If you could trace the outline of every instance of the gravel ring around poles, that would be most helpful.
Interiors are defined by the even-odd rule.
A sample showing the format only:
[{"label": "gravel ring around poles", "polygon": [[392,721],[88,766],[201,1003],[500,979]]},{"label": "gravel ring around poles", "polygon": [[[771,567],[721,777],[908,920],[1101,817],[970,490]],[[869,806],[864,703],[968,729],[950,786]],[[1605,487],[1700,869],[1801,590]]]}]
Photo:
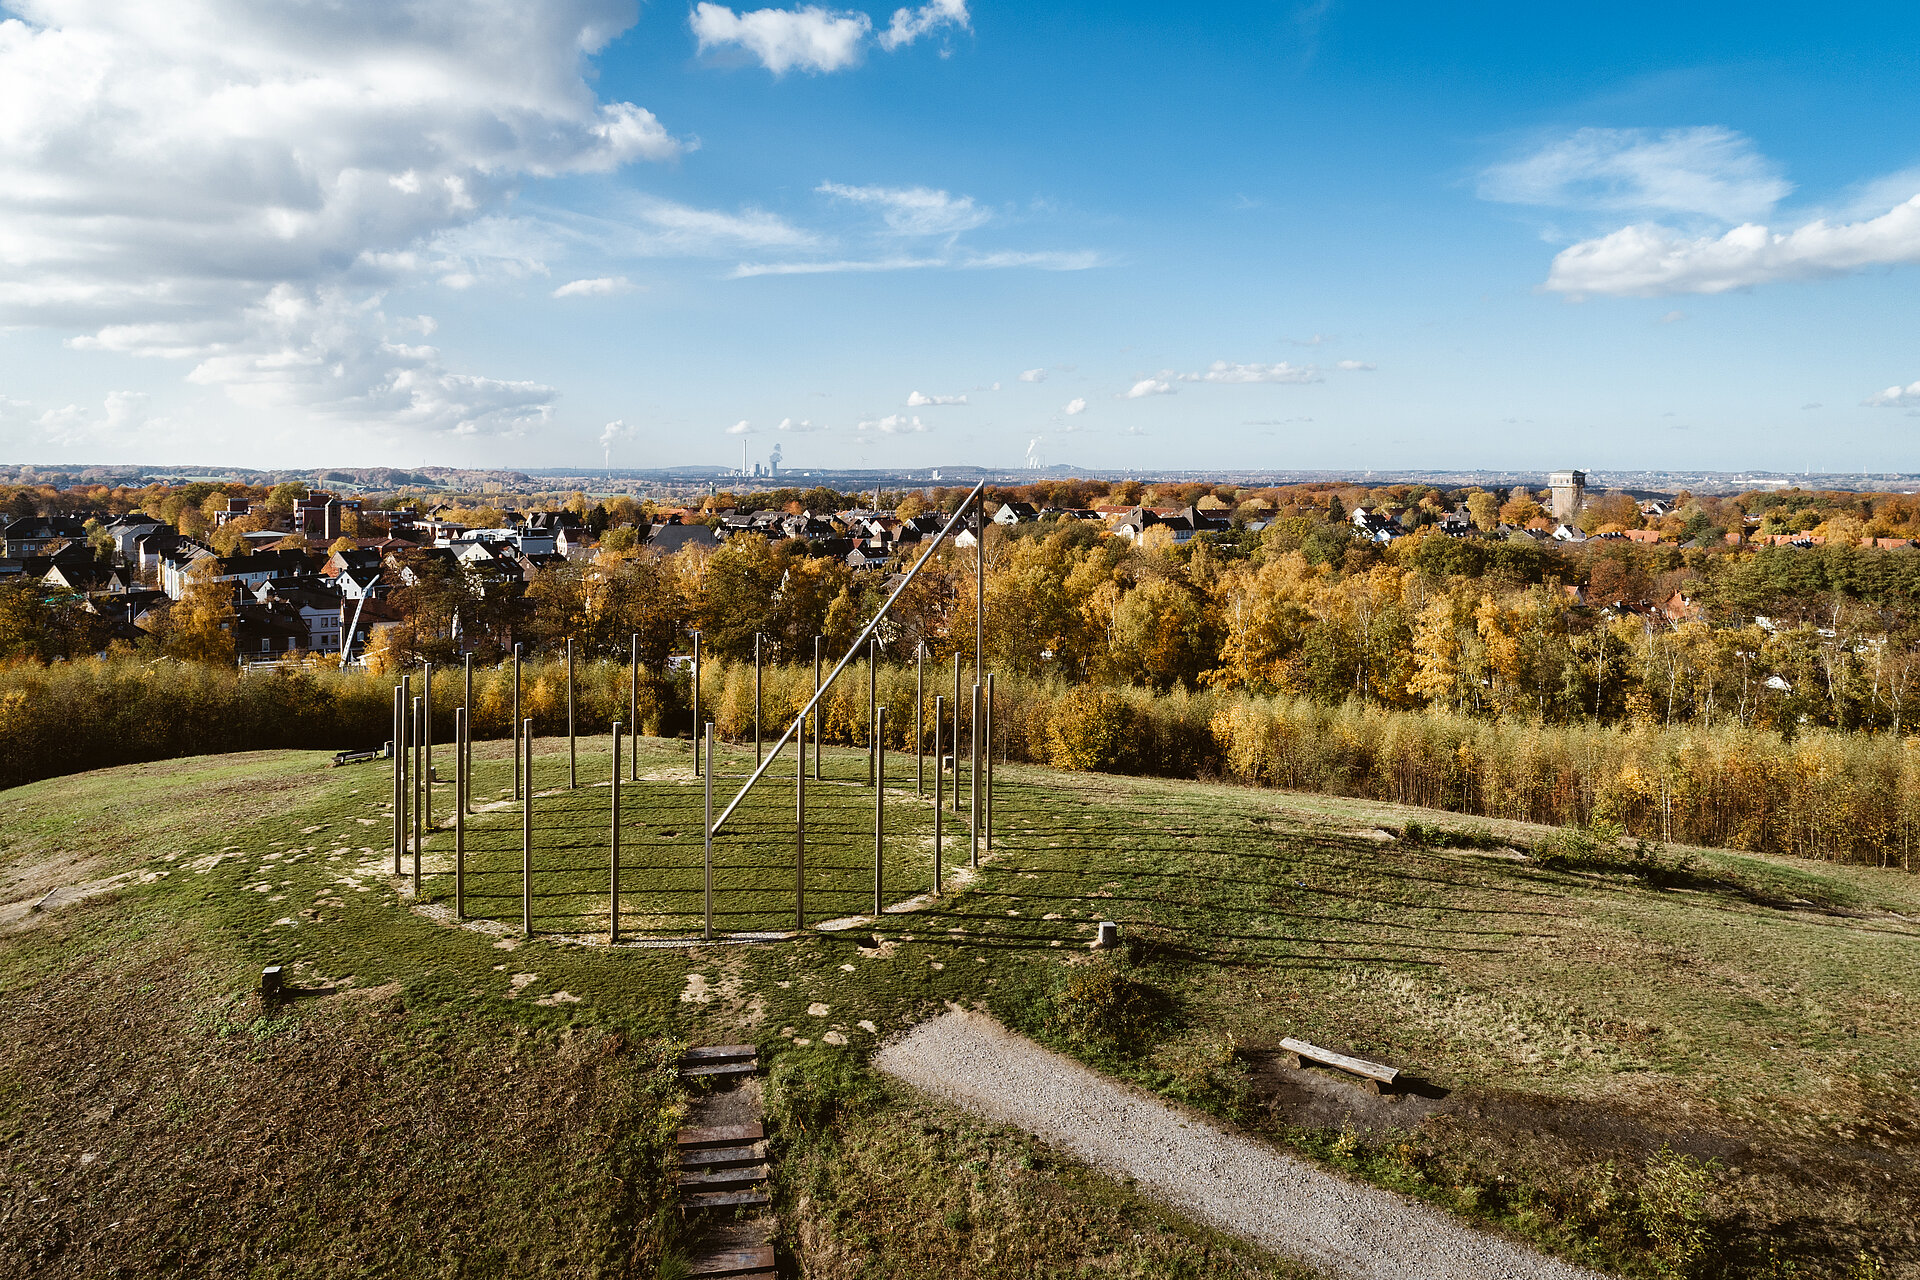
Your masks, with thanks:
[{"label": "gravel ring around poles", "polygon": [[1602,1273],[1580,1268],[1459,1222],[1431,1205],[1346,1179],[1140,1093],[1010,1031],[987,1014],[957,1009],[921,1024],[882,1048],[872,1059],[878,1069],[962,1110],[1026,1130],[1111,1177],[1131,1177],[1143,1192],[1179,1211],[1271,1251],[1295,1257],[1344,1280],[1601,1280]]}]

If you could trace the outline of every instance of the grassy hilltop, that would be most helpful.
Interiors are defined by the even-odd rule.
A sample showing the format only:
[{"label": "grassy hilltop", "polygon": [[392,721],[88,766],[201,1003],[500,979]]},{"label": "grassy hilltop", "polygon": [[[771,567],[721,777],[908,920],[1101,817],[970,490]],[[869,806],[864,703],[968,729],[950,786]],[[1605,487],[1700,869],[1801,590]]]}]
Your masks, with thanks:
[{"label": "grassy hilltop", "polygon": [[[1634,1274],[1858,1276],[1920,1274],[1913,1163],[1920,1116],[1920,882],[1896,873],[1707,851],[1614,847],[1605,839],[1356,801],[1015,767],[1002,770],[995,855],[966,879],[964,833],[948,818],[948,892],[856,926],[748,947],[586,946],[567,938],[605,932],[605,740],[581,744],[579,790],[565,790],[565,741],[540,741],[535,939],[519,938],[519,823],[505,750],[484,744],[468,845],[468,928],[452,924],[451,831],[429,842],[421,903],[391,873],[390,779],[382,763],[330,770],[322,753],[270,752],[131,766],[0,791],[0,999],[0,1274],[673,1275],[682,1228],[659,1160],[680,1112],[672,1064],[682,1043],[754,1039],[767,1057],[784,1249],[807,1275],[1297,1275],[1298,1268],[1183,1222],[1030,1141],[900,1094],[861,1066],[866,1049],[948,1002],[985,1004],[1010,1023],[1138,1084],[1567,1256]],[[642,740],[642,783],[625,786],[624,929],[687,932],[699,926],[700,802],[685,743]],[[790,754],[716,845],[717,929],[786,929],[793,914]],[[828,752],[828,781],[809,787],[808,919],[813,925],[871,909],[872,802],[862,753]],[[914,899],[931,885],[931,806],[913,798],[913,758],[890,756],[886,900]],[[1288,1034],[1395,1062],[1415,1080],[1406,1096],[1378,1100],[1325,1073],[1281,1071],[1271,1051]],[[252,994],[265,964],[283,963],[303,995],[272,1009]],[[1126,954],[1096,957],[1083,946],[1101,918],[1122,922]],[[716,808],[752,764],[752,749],[720,753]],[[68,885],[43,912],[24,905]]]}]

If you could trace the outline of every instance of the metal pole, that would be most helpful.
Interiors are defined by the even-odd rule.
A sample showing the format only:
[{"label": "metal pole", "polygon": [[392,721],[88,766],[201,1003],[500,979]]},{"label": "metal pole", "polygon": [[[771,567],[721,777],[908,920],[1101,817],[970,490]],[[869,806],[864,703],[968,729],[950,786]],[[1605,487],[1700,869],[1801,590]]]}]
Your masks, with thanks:
[{"label": "metal pole", "polygon": [[[875,788],[874,895],[874,914],[877,920],[883,910],[884,785],[876,781]],[[878,707],[870,727],[875,746],[873,755],[876,767],[876,779],[883,779],[884,759],[884,738],[885,707]]]},{"label": "metal pole", "polygon": [[692,634],[692,695],[693,727],[692,740],[694,759],[694,771],[697,778],[703,774],[700,750],[701,710],[701,635],[695,630]]},{"label": "metal pole", "polygon": [[982,669],[983,657],[984,579],[984,543],[985,537],[984,486],[976,490],[975,507],[976,543],[976,602],[974,671],[976,682]]},{"label": "metal pole", "polygon": [[522,721],[520,738],[525,753],[523,783],[521,791],[523,851],[522,869],[523,879],[523,933],[530,939],[533,935],[531,899],[532,851],[532,719]]},{"label": "metal pole", "polygon": [[988,672],[984,696],[983,748],[984,789],[982,821],[983,831],[982,837],[984,848],[989,854],[992,850],[992,837],[994,796],[993,789],[994,767],[992,754],[994,702],[994,673]]},{"label": "metal pole", "polygon": [[466,750],[469,720],[469,710],[464,706],[455,710],[456,767],[455,844],[455,906],[457,918],[464,919],[466,915],[464,907],[464,850],[466,803],[466,784],[469,772]]},{"label": "metal pole", "polygon": [[[464,657],[464,676],[462,709],[468,729],[460,748],[461,754],[459,775],[463,780],[471,780],[471,738],[473,658],[469,651]],[[460,785],[457,803],[462,813],[470,812],[470,798],[465,781]]]},{"label": "metal pole", "polygon": [[961,801],[958,748],[961,740],[961,662],[957,647],[953,655],[953,698],[952,702],[953,732],[951,736],[954,810],[956,814],[961,813]]},{"label": "metal pole", "polygon": [[612,753],[610,824],[610,924],[609,935],[610,943],[618,943],[620,847],[621,809],[620,805],[621,777],[621,756],[623,725],[619,720],[612,723]]},{"label": "metal pole", "polygon": [[637,710],[637,700],[639,644],[639,633],[631,633],[630,679],[630,715],[629,724],[632,737],[630,760],[631,781],[638,782],[638,752],[639,721]]},{"label": "metal pole", "polygon": [[421,767],[422,745],[422,697],[415,695],[411,709],[414,742],[413,753],[413,768],[414,772],[413,789],[412,845],[416,855],[423,835],[423,797],[424,785]]},{"label": "metal pole", "polygon": [[924,665],[925,645],[923,640],[916,647],[915,752],[916,756],[916,796],[924,796],[924,761],[925,749],[924,726]]},{"label": "metal pole", "polygon": [[942,865],[943,782],[945,772],[940,768],[942,728],[944,712],[944,697],[936,694],[933,727],[933,749],[936,758],[934,808],[934,867],[933,890],[936,897],[940,895],[943,876]]},{"label": "metal pole", "polygon": [[971,794],[970,817],[970,862],[972,866],[978,867],[980,839],[980,739],[979,730],[981,718],[982,685],[976,680],[972,686],[972,712],[970,728],[970,786]]},{"label": "metal pole", "polygon": [[423,779],[423,829],[432,830],[432,784],[434,780],[432,770],[432,704],[431,663],[424,663],[423,669],[422,743],[423,747],[422,775]]},{"label": "metal pole", "polygon": [[805,856],[805,812],[806,750],[804,730],[796,737],[795,847],[796,931],[805,930],[804,888]]},{"label": "metal pole", "polygon": [[[817,708],[813,714],[813,777],[817,782],[821,777],[821,720]],[[817,634],[814,638],[814,698],[817,703],[821,690],[821,645],[823,637]]]},{"label": "metal pole", "polygon": [[521,705],[522,665],[522,645],[516,641],[513,648],[513,674],[511,735],[514,759],[513,789],[513,799],[518,800],[522,798],[523,790],[522,766],[523,762]]},{"label": "metal pole", "polygon": [[407,750],[406,745],[406,696],[404,682],[394,687],[393,736],[390,746],[393,763],[393,795],[394,817],[393,842],[393,875],[400,874],[402,853],[405,841],[406,823]]},{"label": "metal pole", "polygon": [[877,700],[877,640],[870,639],[868,646],[869,688],[868,748],[869,786],[878,786],[878,776],[876,768],[876,736],[875,732]]},{"label": "metal pole", "polygon": [[575,720],[575,677],[574,640],[570,637],[566,640],[565,653],[567,668],[567,711],[569,750],[569,789],[577,789],[577,758]]},{"label": "metal pole", "polygon": [[[705,727],[704,812],[704,849],[703,872],[704,906],[704,939],[711,940],[713,936],[712,918],[713,914],[713,817],[712,794],[712,726],[710,722]],[[696,739],[696,751],[700,744]]]},{"label": "metal pole", "polygon": [[755,693],[754,716],[754,733],[756,752],[756,767],[763,761],[762,739],[762,680],[761,635],[756,631],[754,638],[754,660],[755,664],[754,685]]}]

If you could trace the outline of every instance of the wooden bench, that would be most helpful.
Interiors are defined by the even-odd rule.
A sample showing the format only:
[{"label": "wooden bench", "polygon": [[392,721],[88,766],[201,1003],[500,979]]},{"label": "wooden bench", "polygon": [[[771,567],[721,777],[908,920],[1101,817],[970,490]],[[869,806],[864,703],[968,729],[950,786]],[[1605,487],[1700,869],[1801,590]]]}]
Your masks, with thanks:
[{"label": "wooden bench", "polygon": [[336,753],[333,758],[333,765],[337,767],[352,763],[391,758],[392,752],[392,745],[390,741],[379,748],[361,751],[346,750]]},{"label": "wooden bench", "polygon": [[1291,1056],[1291,1066],[1298,1068],[1311,1061],[1334,1067],[1362,1078],[1366,1088],[1373,1094],[1381,1094],[1383,1087],[1392,1089],[1399,1073],[1398,1069],[1374,1062],[1327,1050],[1294,1038],[1284,1038],[1281,1043],[1282,1048]]}]

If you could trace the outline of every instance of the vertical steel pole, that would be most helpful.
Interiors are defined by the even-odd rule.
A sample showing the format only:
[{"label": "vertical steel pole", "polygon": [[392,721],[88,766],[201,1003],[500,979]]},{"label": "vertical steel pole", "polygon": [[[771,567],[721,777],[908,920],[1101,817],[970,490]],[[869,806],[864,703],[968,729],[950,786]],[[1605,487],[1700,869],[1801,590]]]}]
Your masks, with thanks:
[{"label": "vertical steel pole", "polygon": [[874,753],[876,783],[875,787],[874,830],[874,915],[878,920],[883,910],[883,850],[884,828],[884,741],[885,707],[878,707],[869,728],[875,744]]},{"label": "vertical steel pole", "polygon": [[916,647],[915,751],[916,757],[916,796],[923,796],[925,791],[924,782],[925,733],[924,726],[924,665],[925,645],[923,640]]},{"label": "vertical steel pole", "polygon": [[944,697],[936,694],[933,724],[933,749],[936,761],[934,803],[934,867],[933,890],[935,896],[940,896],[943,876],[942,863],[943,786],[944,771],[940,766],[942,743],[942,726],[944,714]]},{"label": "vertical steel pole", "polygon": [[574,642],[570,636],[566,641],[565,652],[567,671],[566,689],[567,693],[567,713],[569,748],[569,789],[577,789],[577,758],[575,716],[575,675]]},{"label": "vertical steel pole", "polygon": [[695,630],[692,634],[692,698],[693,726],[692,739],[695,777],[702,775],[701,747],[701,634]]},{"label": "vertical steel pole", "polygon": [[[458,773],[462,779],[470,781],[471,769],[471,738],[473,658],[469,651],[464,657],[464,678],[462,708],[467,726],[467,733],[460,748],[461,758]],[[470,797],[463,781],[457,802],[462,813],[470,811]]]},{"label": "vertical steel pole", "polygon": [[805,929],[804,885],[805,859],[805,812],[806,752],[804,726],[796,738],[795,842],[796,905],[795,928],[797,932]]},{"label": "vertical steel pole", "polygon": [[532,719],[522,721],[520,737],[524,754],[524,772],[521,792],[523,853],[522,866],[523,888],[523,934],[529,938],[533,937],[531,890],[532,860],[532,802],[534,789],[532,783]]},{"label": "vertical steel pole", "polygon": [[983,827],[983,846],[989,854],[992,850],[994,794],[993,730],[995,673],[989,672],[986,679],[983,710],[984,714],[983,750],[984,789],[982,823]]},{"label": "vertical steel pole", "polygon": [[469,713],[467,707],[456,708],[455,718],[456,774],[455,780],[456,800],[454,817],[455,827],[455,909],[458,920],[466,917],[464,906],[464,851],[466,804],[465,800],[468,769],[465,747],[469,730]]},{"label": "vertical steel pole", "polygon": [[[703,867],[704,912],[703,938],[710,941],[713,936],[713,826],[712,803],[712,726],[709,722],[704,728],[705,768],[703,773],[704,791],[704,844]],[[696,739],[696,753],[701,744]]]},{"label": "vertical steel pole", "polygon": [[432,666],[430,662],[423,664],[423,686],[422,733],[423,755],[422,771],[424,791],[423,816],[423,828],[430,831],[432,827],[432,784],[434,780],[432,770]]},{"label": "vertical steel pole", "polygon": [[421,767],[423,736],[422,731],[422,698],[416,694],[413,700],[412,711],[414,741],[413,762],[414,775],[413,796],[412,841],[416,856],[423,836],[424,792],[424,775]]},{"label": "vertical steel pole", "polygon": [[763,761],[762,730],[762,676],[761,635],[757,631],[754,636],[754,733],[756,752],[756,769]]},{"label": "vertical steel pole", "polygon": [[407,795],[406,701],[404,682],[394,687],[393,736],[390,746],[393,763],[393,797],[394,817],[393,840],[393,875],[400,875],[406,829]]},{"label": "vertical steel pole", "polygon": [[522,668],[522,645],[516,641],[513,648],[513,675],[511,732],[514,761],[513,784],[513,799],[520,800],[523,794],[523,757],[521,704]]},{"label": "vertical steel pole", "polygon": [[[813,777],[817,782],[821,777],[821,708],[817,705],[812,718],[814,739],[813,744]],[[821,646],[823,637],[817,634],[814,638],[814,691],[817,698],[821,688],[822,669],[821,662]]]},{"label": "vertical steel pole", "polygon": [[870,786],[878,786],[878,776],[876,768],[876,747],[877,669],[877,640],[870,638],[868,656],[869,678],[869,717],[867,722],[869,781]]},{"label": "vertical steel pole", "polygon": [[977,867],[980,848],[980,728],[982,693],[982,685],[976,680],[972,686],[972,705],[970,743],[970,861],[971,865]]},{"label": "vertical steel pole", "polygon": [[951,736],[951,744],[953,783],[953,804],[956,815],[961,812],[961,798],[959,768],[959,747],[961,739],[961,659],[957,646],[953,658],[953,698],[952,702],[953,732]]},{"label": "vertical steel pole", "polygon": [[639,633],[632,633],[630,643],[631,647],[630,666],[630,715],[629,724],[632,737],[630,756],[630,780],[638,783],[638,753],[639,721],[637,710],[637,698],[639,655]]},{"label": "vertical steel pole", "polygon": [[623,724],[617,720],[612,723],[612,753],[610,824],[610,883],[609,932],[610,944],[618,941],[621,806],[620,799],[622,775],[621,758]]},{"label": "vertical steel pole", "polygon": [[984,581],[984,542],[985,538],[984,493],[983,487],[975,503],[976,553],[976,602],[974,671],[976,682],[982,669],[983,657]]}]

